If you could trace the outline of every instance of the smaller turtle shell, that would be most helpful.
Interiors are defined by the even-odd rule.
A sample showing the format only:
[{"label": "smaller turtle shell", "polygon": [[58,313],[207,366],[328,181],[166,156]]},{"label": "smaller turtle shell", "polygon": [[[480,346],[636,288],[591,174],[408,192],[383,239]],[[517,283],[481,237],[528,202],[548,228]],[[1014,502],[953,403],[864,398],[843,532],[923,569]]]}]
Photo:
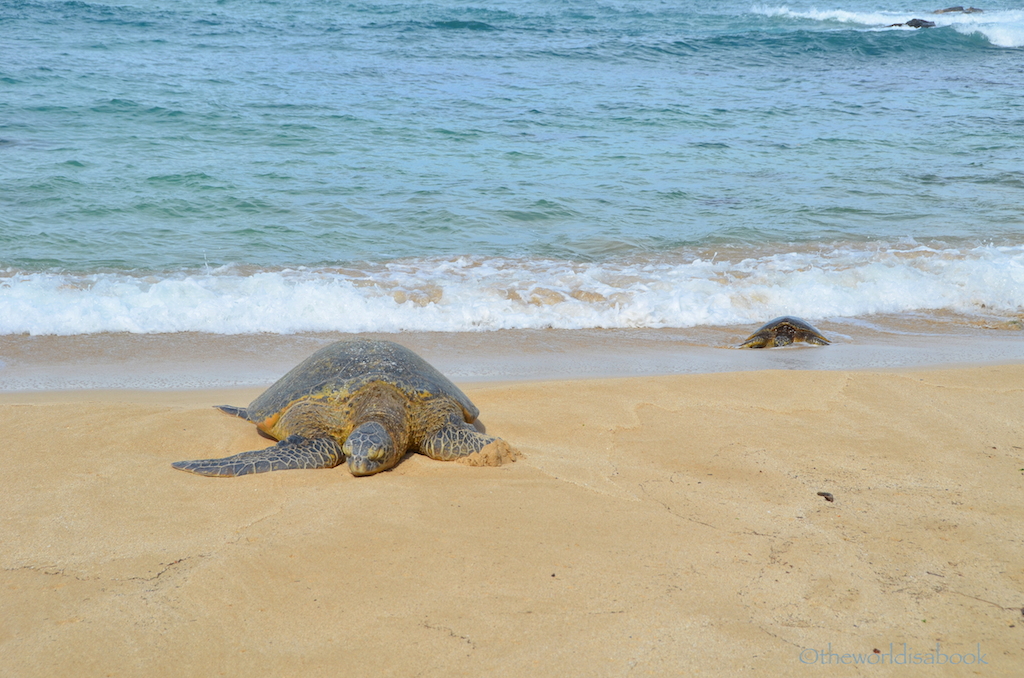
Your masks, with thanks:
[{"label": "smaller turtle shell", "polygon": [[771,320],[756,331],[741,344],[739,348],[759,348],[783,346],[798,342],[805,342],[818,345],[827,345],[831,342],[815,328],[805,321],[799,318],[791,316],[783,316]]}]

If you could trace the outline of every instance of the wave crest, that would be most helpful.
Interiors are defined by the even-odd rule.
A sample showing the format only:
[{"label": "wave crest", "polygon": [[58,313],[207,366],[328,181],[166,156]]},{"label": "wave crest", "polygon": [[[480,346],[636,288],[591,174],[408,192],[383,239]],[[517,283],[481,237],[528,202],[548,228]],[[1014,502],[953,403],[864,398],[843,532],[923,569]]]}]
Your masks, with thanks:
[{"label": "wave crest", "polygon": [[921,18],[935,23],[937,27],[947,26],[964,35],[979,34],[995,47],[1018,48],[1024,46],[1024,10],[990,10],[980,13],[960,13],[934,14],[930,12],[916,13],[905,11],[884,11],[862,12],[834,9],[820,10],[816,9],[796,10],[786,5],[778,6],[756,5],[750,9],[753,14],[776,18],[787,18],[833,24],[854,24],[870,30],[889,28],[892,24],[903,23],[912,18]]}]

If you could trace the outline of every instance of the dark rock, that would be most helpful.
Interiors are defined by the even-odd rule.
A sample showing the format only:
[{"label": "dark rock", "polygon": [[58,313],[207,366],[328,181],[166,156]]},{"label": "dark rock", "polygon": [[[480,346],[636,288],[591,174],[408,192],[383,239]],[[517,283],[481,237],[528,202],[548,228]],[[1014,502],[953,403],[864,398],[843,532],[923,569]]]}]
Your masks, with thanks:
[{"label": "dark rock", "polygon": [[936,24],[932,22],[915,18],[903,23],[899,23],[893,24],[887,27],[899,27],[906,26],[914,28],[921,28],[934,27]]}]

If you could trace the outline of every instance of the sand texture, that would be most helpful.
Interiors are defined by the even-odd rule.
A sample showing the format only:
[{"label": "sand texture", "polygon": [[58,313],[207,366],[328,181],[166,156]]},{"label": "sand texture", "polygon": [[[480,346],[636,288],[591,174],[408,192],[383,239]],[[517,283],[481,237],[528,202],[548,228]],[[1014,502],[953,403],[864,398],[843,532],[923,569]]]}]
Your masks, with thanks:
[{"label": "sand texture", "polygon": [[218,403],[244,405],[260,391],[12,393],[0,395],[4,471],[0,534],[0,675],[5,676],[770,676],[1017,676],[1024,666],[1024,365],[888,372],[774,371],[464,386],[488,428],[524,454],[498,467],[438,462],[413,454],[388,473],[356,479],[346,470],[288,471],[229,479],[204,478],[171,469],[171,461],[228,455],[268,445],[250,424],[211,409]]}]

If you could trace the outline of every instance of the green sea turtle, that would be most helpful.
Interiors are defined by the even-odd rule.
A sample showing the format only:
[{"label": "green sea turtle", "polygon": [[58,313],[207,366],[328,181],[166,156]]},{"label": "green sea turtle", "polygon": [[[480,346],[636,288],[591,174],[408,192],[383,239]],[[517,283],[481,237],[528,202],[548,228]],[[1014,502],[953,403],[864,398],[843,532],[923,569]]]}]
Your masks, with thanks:
[{"label": "green sea turtle", "polygon": [[818,345],[826,345],[831,344],[818,330],[802,319],[790,316],[784,316],[772,320],[761,327],[743,342],[739,348],[762,348],[780,347],[789,345],[795,342],[805,342]]},{"label": "green sea turtle", "polygon": [[[480,412],[460,389],[415,353],[393,342],[358,340],[334,343],[318,351],[297,366],[246,407],[219,406],[221,410],[255,423],[260,433],[279,441],[275,446],[218,459],[174,462],[173,467],[206,476],[233,476],[287,469],[332,468],[347,459],[351,472],[359,477],[392,468],[407,451],[414,450],[434,459],[448,461],[462,458],[469,463],[495,465],[518,454],[500,439],[481,433],[473,424]],[[491,444],[489,451],[467,459]]]}]

